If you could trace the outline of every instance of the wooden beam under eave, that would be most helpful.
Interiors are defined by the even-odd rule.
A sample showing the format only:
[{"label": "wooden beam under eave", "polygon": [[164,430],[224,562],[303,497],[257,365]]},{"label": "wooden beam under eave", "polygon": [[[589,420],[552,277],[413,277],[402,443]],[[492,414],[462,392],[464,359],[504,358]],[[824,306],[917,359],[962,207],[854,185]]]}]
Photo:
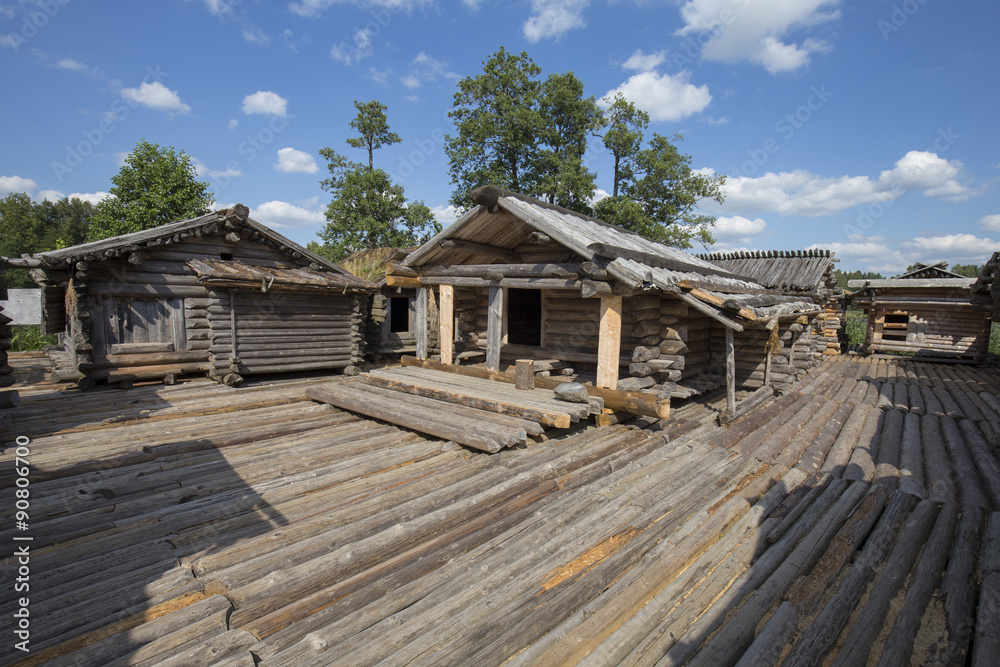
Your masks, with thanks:
[{"label": "wooden beam under eave", "polygon": [[428,359],[428,318],[429,288],[425,287],[420,287],[417,291],[415,303],[416,333],[416,357],[419,359]]},{"label": "wooden beam under eave", "polygon": [[419,288],[423,286],[419,278],[414,278],[396,275],[386,275],[386,285],[390,287],[411,288]]},{"label": "wooden beam under eave", "polygon": [[608,389],[616,389],[618,381],[621,347],[623,297],[615,295],[601,295],[601,302],[596,386]]},{"label": "wooden beam under eave", "polygon": [[503,333],[504,288],[492,285],[489,289],[489,302],[488,311],[486,365],[489,371],[498,371],[500,366],[500,357]]},{"label": "wooden beam under eave", "polygon": [[454,287],[450,285],[440,285],[439,307],[440,309],[439,342],[442,364],[452,364],[454,355]]}]

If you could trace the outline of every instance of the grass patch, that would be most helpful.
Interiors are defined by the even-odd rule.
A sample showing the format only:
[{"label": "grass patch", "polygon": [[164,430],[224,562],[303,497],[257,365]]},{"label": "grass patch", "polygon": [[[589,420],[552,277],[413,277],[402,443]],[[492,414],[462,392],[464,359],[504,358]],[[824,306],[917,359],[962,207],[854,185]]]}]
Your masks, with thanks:
[{"label": "grass patch", "polygon": [[56,335],[42,335],[40,326],[34,325],[12,327],[13,331],[11,352],[24,352],[41,350],[45,345],[53,345],[57,343]]},{"label": "grass patch", "polygon": [[1000,323],[993,322],[991,325],[991,332],[988,349],[989,353],[995,355],[1000,355]]}]

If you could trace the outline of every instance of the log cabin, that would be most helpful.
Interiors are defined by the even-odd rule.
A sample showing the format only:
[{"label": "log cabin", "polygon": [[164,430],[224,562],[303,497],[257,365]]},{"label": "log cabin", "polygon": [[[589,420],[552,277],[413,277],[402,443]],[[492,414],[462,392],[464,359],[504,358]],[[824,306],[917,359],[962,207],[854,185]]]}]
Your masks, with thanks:
[{"label": "log cabin", "polygon": [[867,353],[877,352],[908,353],[947,358],[984,358],[988,351],[990,329],[989,314],[972,302],[972,286],[978,281],[948,271],[944,262],[929,265],[918,264],[916,269],[895,278],[850,280],[847,286],[859,289],[849,297],[867,315],[866,336],[862,350]]},{"label": "log cabin", "polygon": [[649,392],[669,398],[687,397],[725,384],[732,398],[737,388],[787,387],[798,374],[791,350],[811,335],[810,323],[823,309],[810,296],[788,296],[737,275],[710,262],[567,209],[487,185],[471,193],[474,206],[457,221],[401,260],[387,265],[386,286],[416,289],[416,357],[426,359],[431,353],[428,336],[431,294],[436,291],[441,362],[448,364],[465,361],[484,362],[489,371],[520,358],[545,360],[551,368],[572,364],[577,375],[601,388]]},{"label": "log cabin", "polygon": [[42,287],[43,331],[58,335],[59,345],[49,351],[57,377],[89,386],[102,379],[128,386],[136,379],[162,379],[170,384],[182,373],[201,372],[229,385],[240,381],[244,375],[326,369],[341,369],[360,362],[364,354],[363,320],[374,285],[311,252],[249,217],[248,208],[241,206],[139,232],[34,255],[29,261],[34,279]]},{"label": "log cabin", "polygon": [[[385,268],[387,264],[402,260],[413,249],[385,248],[358,250],[340,263],[351,272],[377,283],[378,290],[371,297],[365,319],[366,359],[375,363],[397,362],[402,355],[416,353],[416,290],[410,287],[387,286],[385,276]],[[428,344],[431,351],[437,350],[438,328],[436,318],[435,296],[432,292],[428,331]]]},{"label": "log cabin", "polygon": [[830,250],[818,249],[785,251],[740,251],[700,254],[701,258],[709,261],[740,276],[787,295],[807,296],[816,300],[824,309],[813,321],[816,346],[815,355],[840,355],[846,314],[844,289],[837,287],[834,263],[838,261]]}]

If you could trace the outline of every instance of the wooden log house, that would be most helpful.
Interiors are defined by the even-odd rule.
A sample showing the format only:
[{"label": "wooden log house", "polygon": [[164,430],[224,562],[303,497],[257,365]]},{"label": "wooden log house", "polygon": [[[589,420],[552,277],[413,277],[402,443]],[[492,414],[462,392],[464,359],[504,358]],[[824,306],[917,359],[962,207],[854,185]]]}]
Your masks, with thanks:
[{"label": "wooden log house", "polygon": [[[378,363],[398,361],[402,355],[413,355],[416,351],[416,320],[417,292],[413,287],[387,286],[385,276],[386,264],[402,260],[412,249],[378,248],[357,251],[343,261],[342,265],[357,274],[376,282],[378,289],[371,297],[366,315],[365,333],[366,345],[366,359]],[[428,344],[431,350],[437,350],[438,328],[436,318],[436,306],[433,301],[435,297],[432,292],[431,296]]]},{"label": "wooden log house", "polygon": [[522,195],[487,186],[471,193],[475,206],[461,218],[400,261],[387,265],[386,285],[417,290],[417,358],[426,359],[430,353],[428,333],[430,293],[438,292],[440,358],[445,365],[464,360],[481,361],[493,372],[521,357],[573,365],[580,377],[590,377],[597,388],[647,391],[666,397],[686,397],[726,383],[733,398],[736,386],[759,387],[793,380],[792,369],[764,352],[760,364],[742,356],[755,347],[777,349],[791,326],[801,331],[823,310],[811,297],[783,295],[685,252],[659,244],[581,214]]},{"label": "wooden log house", "polygon": [[851,280],[847,286],[860,289],[849,298],[867,314],[866,338],[862,350],[866,352],[902,352],[949,358],[983,358],[987,353],[990,333],[989,314],[972,301],[972,286],[978,281],[947,271],[945,262],[929,265],[919,264],[916,270],[891,279]]},{"label": "wooden log house", "polygon": [[972,302],[987,312],[992,322],[1000,322],[1000,280],[997,279],[1000,272],[1000,252],[994,252],[990,259],[985,264],[980,274],[971,288],[971,298]]},{"label": "wooden log house", "polygon": [[88,386],[99,380],[117,381],[127,386],[136,379],[162,379],[169,383],[182,373],[200,372],[231,385],[252,374],[343,368],[363,360],[363,317],[375,286],[307,250],[250,218],[246,206],[237,207],[139,232],[35,255],[30,261],[36,282],[42,287],[43,331],[59,336],[59,347],[50,351],[57,377]]},{"label": "wooden log house", "polygon": [[797,345],[793,355],[800,370],[816,362],[811,356],[840,355],[846,315],[844,290],[837,287],[834,266],[836,259],[831,251],[820,249],[785,251],[742,251],[702,254],[698,256],[742,277],[787,295],[807,297],[817,301],[824,311],[812,320],[812,335],[804,337]]}]

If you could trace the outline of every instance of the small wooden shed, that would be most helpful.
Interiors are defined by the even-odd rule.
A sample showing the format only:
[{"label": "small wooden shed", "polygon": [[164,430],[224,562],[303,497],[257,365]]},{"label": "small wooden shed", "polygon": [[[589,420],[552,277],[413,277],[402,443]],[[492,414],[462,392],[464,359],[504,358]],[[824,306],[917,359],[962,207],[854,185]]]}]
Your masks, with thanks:
[{"label": "small wooden shed", "polygon": [[50,351],[58,376],[88,384],[104,379],[129,383],[134,379],[162,378],[170,382],[180,373],[203,372],[230,385],[252,374],[343,368],[360,362],[364,354],[363,321],[369,296],[377,287],[309,251],[249,217],[248,208],[241,206],[143,231],[35,255],[32,259],[34,279],[42,286],[43,328],[61,338],[59,347]]},{"label": "small wooden shed", "polygon": [[849,280],[848,287],[860,289],[849,298],[867,314],[866,338],[862,349],[866,352],[902,352],[944,357],[983,358],[988,350],[990,328],[989,314],[972,302],[972,286],[978,281],[947,271],[945,262],[929,265],[919,264],[915,270],[892,279]]},{"label": "small wooden shed", "polygon": [[816,355],[840,355],[846,314],[844,289],[838,287],[835,272],[835,259],[833,251],[822,249],[801,250],[763,251],[740,251],[700,254],[699,256],[735,274],[787,295],[810,297],[823,307],[823,312],[812,321],[815,329]]},{"label": "small wooden shed", "polygon": [[[574,364],[577,371],[593,373],[594,386],[654,392],[664,396],[685,397],[728,382],[731,395],[737,386],[755,387],[794,380],[794,368],[788,354],[780,365],[771,355],[809,336],[807,324],[822,310],[812,298],[783,295],[697,257],[585,216],[523,195],[487,186],[471,193],[476,207],[402,260],[387,267],[386,285],[416,289],[416,353],[421,359],[429,356],[430,293],[437,290],[441,360],[446,364],[460,359],[483,360],[489,370],[520,357]],[[716,331],[722,344],[714,344]]]}]

